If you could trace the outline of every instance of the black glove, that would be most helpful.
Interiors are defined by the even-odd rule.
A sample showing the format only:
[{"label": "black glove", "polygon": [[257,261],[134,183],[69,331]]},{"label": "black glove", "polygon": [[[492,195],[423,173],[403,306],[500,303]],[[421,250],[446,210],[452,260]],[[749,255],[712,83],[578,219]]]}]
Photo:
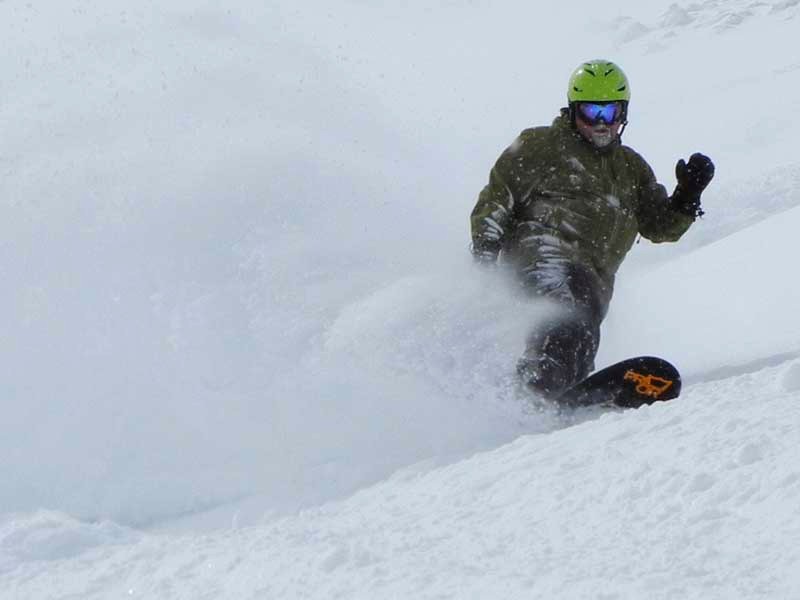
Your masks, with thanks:
[{"label": "black glove", "polygon": [[701,193],[707,186],[713,178],[715,170],[714,165],[710,158],[700,153],[694,153],[690,158],[688,164],[682,158],[676,165],[676,176],[679,188],[683,188],[689,193]]},{"label": "black glove", "polygon": [[715,170],[714,165],[710,158],[700,153],[694,153],[687,162],[681,159],[677,162],[675,171],[677,180],[677,185],[672,197],[672,205],[673,209],[694,218],[701,216],[705,213],[700,207],[700,195],[713,178]]}]

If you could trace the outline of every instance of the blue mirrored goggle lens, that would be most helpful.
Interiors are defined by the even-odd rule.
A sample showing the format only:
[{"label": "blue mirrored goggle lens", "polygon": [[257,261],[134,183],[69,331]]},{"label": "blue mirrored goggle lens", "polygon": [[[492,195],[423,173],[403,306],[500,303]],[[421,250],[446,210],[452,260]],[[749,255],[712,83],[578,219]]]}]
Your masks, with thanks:
[{"label": "blue mirrored goggle lens", "polygon": [[622,110],[622,106],[620,102],[602,103],[604,104],[583,102],[578,104],[578,108],[581,118],[585,121],[592,124],[599,123],[601,120],[608,124],[614,123],[621,118]]}]

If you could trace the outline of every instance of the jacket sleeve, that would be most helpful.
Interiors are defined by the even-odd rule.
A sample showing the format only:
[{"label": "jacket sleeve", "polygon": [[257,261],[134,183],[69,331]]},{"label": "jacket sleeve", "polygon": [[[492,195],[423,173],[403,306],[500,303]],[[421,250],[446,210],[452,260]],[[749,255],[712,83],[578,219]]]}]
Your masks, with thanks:
[{"label": "jacket sleeve", "polygon": [[471,215],[472,250],[474,255],[489,259],[496,258],[508,236],[513,217],[516,195],[514,182],[518,179],[514,172],[515,159],[522,144],[525,132],[500,156],[490,173],[488,184],[481,191]]},{"label": "jacket sleeve", "polygon": [[639,233],[644,237],[656,243],[677,241],[689,228],[693,222],[692,218],[673,209],[671,200],[662,184],[658,183],[652,170],[648,164],[637,155],[640,173],[638,186],[639,190],[638,218],[639,224]]}]

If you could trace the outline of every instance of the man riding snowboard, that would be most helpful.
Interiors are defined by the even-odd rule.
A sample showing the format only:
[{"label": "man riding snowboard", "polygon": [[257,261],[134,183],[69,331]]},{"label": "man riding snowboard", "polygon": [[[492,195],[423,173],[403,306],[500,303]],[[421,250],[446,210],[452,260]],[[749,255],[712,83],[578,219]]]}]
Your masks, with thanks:
[{"label": "man riding snowboard", "polygon": [[671,197],[655,177],[648,163],[619,139],[626,125],[630,90],[626,76],[618,66],[606,60],[596,60],[579,65],[569,80],[568,105],[549,127],[525,129],[497,161],[471,215],[473,257],[480,263],[497,262],[498,256],[513,269],[522,286],[532,295],[549,298],[563,307],[558,318],[541,325],[530,334],[517,369],[524,382],[541,395],[552,398],[591,373],[599,344],[601,322],[607,313],[618,268],[639,234],[654,242],[676,242],[702,213],[699,196],[714,176],[714,165],[708,157],[695,152],[687,162],[682,159],[676,165],[677,185]]}]

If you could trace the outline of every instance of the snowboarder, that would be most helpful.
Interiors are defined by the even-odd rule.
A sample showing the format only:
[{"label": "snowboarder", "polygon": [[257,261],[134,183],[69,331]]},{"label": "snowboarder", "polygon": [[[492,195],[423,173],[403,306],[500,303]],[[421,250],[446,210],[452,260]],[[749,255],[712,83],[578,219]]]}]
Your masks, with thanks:
[{"label": "snowboarder", "polygon": [[499,258],[512,268],[523,288],[532,295],[549,298],[562,306],[559,317],[537,327],[529,336],[517,369],[524,382],[544,397],[554,397],[592,372],[600,338],[600,326],[608,310],[617,270],[639,234],[654,242],[676,242],[702,213],[700,195],[714,176],[714,165],[708,157],[698,152],[676,164],[677,186],[670,197],[645,160],[619,140],[627,123],[630,88],[623,70],[608,60],[596,60],[580,65],[569,79],[568,104],[550,126],[526,129],[498,159],[471,215],[473,257],[480,263],[495,263]]}]

